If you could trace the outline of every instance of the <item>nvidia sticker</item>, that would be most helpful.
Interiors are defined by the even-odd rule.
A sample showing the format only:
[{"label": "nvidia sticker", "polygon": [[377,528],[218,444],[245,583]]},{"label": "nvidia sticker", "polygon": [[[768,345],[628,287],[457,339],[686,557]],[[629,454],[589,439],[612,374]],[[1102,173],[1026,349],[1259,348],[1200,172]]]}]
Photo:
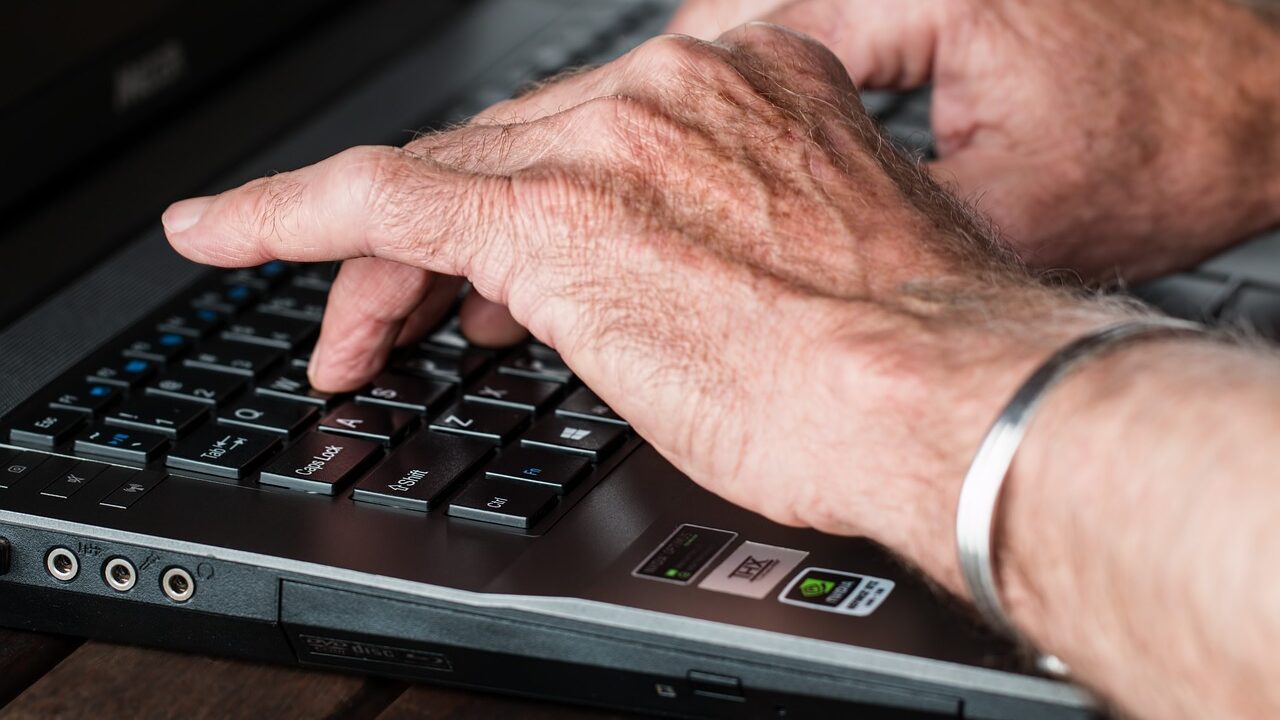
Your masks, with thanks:
[{"label": "nvidia sticker", "polygon": [[894,587],[894,581],[821,568],[807,568],[793,579],[778,597],[781,602],[808,608],[857,616],[869,615],[884,602]]}]

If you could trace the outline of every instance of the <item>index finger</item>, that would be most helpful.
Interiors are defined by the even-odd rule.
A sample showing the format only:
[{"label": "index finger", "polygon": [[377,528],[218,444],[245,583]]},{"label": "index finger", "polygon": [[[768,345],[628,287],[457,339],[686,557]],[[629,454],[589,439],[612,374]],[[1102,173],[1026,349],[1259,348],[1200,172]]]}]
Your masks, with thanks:
[{"label": "index finger", "polygon": [[497,230],[502,214],[495,211],[508,189],[506,178],[460,172],[391,147],[367,146],[349,149],[309,167],[264,178],[214,196],[180,201],[166,210],[162,219],[170,244],[192,261],[226,267],[254,266],[272,259],[313,262],[375,256],[451,275],[468,275],[475,254]]}]

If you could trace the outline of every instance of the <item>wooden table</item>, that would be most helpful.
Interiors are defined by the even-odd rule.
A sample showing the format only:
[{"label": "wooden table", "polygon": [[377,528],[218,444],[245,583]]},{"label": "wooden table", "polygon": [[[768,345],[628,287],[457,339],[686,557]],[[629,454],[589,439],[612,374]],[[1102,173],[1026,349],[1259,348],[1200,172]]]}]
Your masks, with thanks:
[{"label": "wooden table", "polygon": [[195,720],[199,719],[330,718],[337,720],[440,720],[456,718],[569,718],[573,720],[602,720],[624,716],[568,706],[388,680],[187,655],[0,629],[0,718],[110,718]]}]

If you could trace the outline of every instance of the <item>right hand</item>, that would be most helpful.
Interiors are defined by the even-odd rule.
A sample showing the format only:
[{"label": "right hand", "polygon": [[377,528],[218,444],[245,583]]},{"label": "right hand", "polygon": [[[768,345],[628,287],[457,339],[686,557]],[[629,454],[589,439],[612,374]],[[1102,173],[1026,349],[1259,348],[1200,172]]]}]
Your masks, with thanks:
[{"label": "right hand", "polygon": [[1044,268],[1069,267],[1091,280],[1139,280],[1189,266],[1280,220],[1280,7],[1247,9],[1241,0],[688,0],[669,26],[671,31],[712,38],[724,28],[758,17],[813,35],[837,53],[859,87],[907,90],[933,83],[932,123],[940,159],[931,166],[935,177],[986,212],[1030,264]]}]

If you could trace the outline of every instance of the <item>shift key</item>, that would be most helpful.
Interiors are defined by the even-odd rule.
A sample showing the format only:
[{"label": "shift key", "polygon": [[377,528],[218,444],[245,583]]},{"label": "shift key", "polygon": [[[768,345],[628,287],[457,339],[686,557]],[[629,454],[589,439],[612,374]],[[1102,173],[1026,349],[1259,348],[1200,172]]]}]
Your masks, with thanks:
[{"label": "shift key", "polygon": [[466,476],[488,457],[494,448],[489,443],[471,438],[428,434],[424,433],[402,446],[355,487],[353,500],[423,512],[429,511],[456,482]]},{"label": "shift key", "polygon": [[305,434],[283,454],[273,461],[262,471],[259,482],[264,485],[276,486],[315,494],[334,495],[379,455],[381,445],[368,441],[313,432]]}]

